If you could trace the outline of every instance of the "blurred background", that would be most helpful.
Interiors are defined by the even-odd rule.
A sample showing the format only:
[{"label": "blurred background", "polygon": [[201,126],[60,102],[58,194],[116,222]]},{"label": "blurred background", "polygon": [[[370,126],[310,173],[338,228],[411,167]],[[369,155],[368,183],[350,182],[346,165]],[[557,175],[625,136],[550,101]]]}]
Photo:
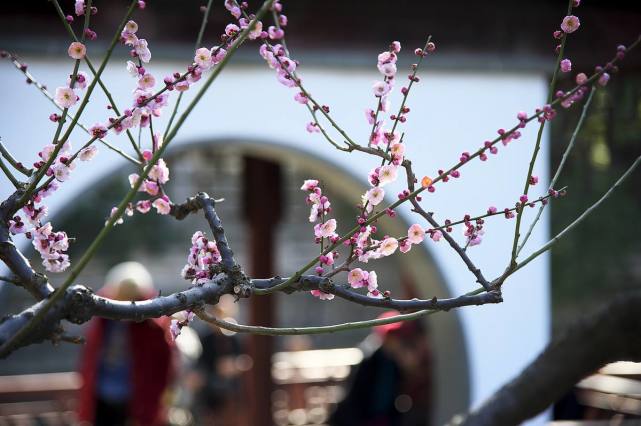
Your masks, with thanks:
[{"label": "blurred background", "polygon": [[[429,67],[445,72],[451,71],[550,73],[555,57],[551,35],[564,15],[566,1],[384,2],[299,1],[286,2],[288,44],[302,63],[314,65],[331,60],[334,65],[357,72],[392,40],[401,40],[405,46],[423,45],[426,33],[436,36],[438,50]],[[299,338],[268,338],[223,334],[200,323],[180,347],[185,381],[174,385],[169,419],[172,424],[283,425],[327,424],[338,402],[345,398],[359,364],[376,350],[386,335],[366,330]],[[303,158],[265,158],[250,148],[196,145],[172,151],[166,158],[172,174],[168,190],[177,202],[216,181],[216,196],[227,199],[218,208],[239,260],[252,275],[287,274],[316,254],[299,185],[314,165]],[[594,309],[617,293],[639,288],[641,281],[641,172],[637,172],[595,213],[551,251],[551,332],[553,336],[578,316]],[[598,91],[561,181],[571,195],[550,206],[550,234],[555,235],[607,190],[641,151],[641,54],[635,51],[627,56],[605,90]],[[53,350],[49,343],[24,349],[19,355],[0,362],[0,400],[0,424],[67,424],[75,402],[79,346],[62,344]],[[132,258],[148,266],[157,288],[167,293],[184,287],[175,273],[183,267],[191,233],[203,226],[200,216],[172,222],[152,214],[127,219],[126,232],[113,232],[78,282],[99,284],[112,266]],[[583,1],[579,10],[581,29],[573,34],[569,51],[574,70],[590,71],[597,63],[613,56],[617,45],[630,43],[641,31],[641,6],[637,1]],[[624,363],[603,372],[570,396],[573,409],[556,409],[556,418],[581,419],[641,418],[641,366]],[[65,54],[68,40],[48,2],[1,2],[0,7],[0,48],[42,61]],[[244,304],[225,303],[223,314],[243,323],[279,325],[310,325],[358,320],[378,315],[376,311],[335,301],[317,310],[315,298],[302,294],[271,296],[267,302]],[[154,60],[184,60],[184,50],[191,50],[200,22],[202,1],[171,2],[151,0],[137,20],[154,46]],[[101,226],[105,215],[127,188],[125,176],[133,171],[125,166],[76,203],[74,210],[56,215],[56,227],[73,236],[93,236]],[[418,297],[417,278],[427,276],[416,260],[431,264],[429,254],[416,252],[413,258],[389,257],[379,263],[379,278],[395,296]],[[425,345],[425,371],[415,390],[403,392],[394,405],[409,425],[429,424],[432,397],[440,392],[432,381],[429,342]],[[549,132],[549,167],[554,172],[580,114],[580,107],[558,114]],[[208,403],[216,422],[198,395],[202,391],[203,361],[225,371],[225,402]],[[351,220],[357,184],[336,172],[349,188],[334,192],[326,185],[339,223]],[[113,22],[119,21],[125,1],[99,2],[100,14],[92,28],[99,34],[111,34]],[[0,311],[4,316],[31,302],[22,291],[6,287],[1,292]],[[217,3],[204,38],[213,42],[229,18],[229,14]],[[91,239],[81,238],[70,247],[71,258],[78,258]],[[244,64],[261,63],[255,52],[240,51],[237,59]],[[610,378],[626,379],[634,392],[603,382]],[[213,356],[206,348],[214,342],[229,349]],[[425,321],[419,328],[428,342],[434,326]],[[432,273],[425,286],[439,288],[440,275]],[[559,87],[571,87],[570,76],[560,80]],[[30,252],[34,264],[40,265],[36,252]],[[250,410],[239,409],[249,399]],[[254,395],[271,395],[258,401]]]}]

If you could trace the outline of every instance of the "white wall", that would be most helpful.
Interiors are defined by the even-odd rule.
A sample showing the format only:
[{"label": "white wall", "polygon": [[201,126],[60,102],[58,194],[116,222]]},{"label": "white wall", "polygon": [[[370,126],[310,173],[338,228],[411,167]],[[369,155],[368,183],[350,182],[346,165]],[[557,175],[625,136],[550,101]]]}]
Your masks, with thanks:
[{"label": "white wall", "polygon": [[[436,170],[454,165],[462,151],[474,152],[485,140],[494,138],[499,127],[509,128],[516,123],[516,113],[522,110],[530,112],[545,102],[546,84],[542,75],[523,73],[427,72],[421,72],[421,82],[415,86],[407,106],[411,108],[407,123],[401,126],[406,133],[407,154],[413,161],[417,175],[437,176]],[[309,119],[306,109],[293,101],[294,91],[277,83],[270,69],[246,66],[226,69],[194,112],[173,143],[177,145],[214,138],[253,139],[295,148],[335,163],[365,180],[368,172],[378,161],[359,154],[345,154],[333,149],[319,134],[309,135],[304,128]],[[549,259],[543,256],[511,278],[504,286],[504,304],[461,309],[444,315],[461,315],[471,365],[471,400],[477,405],[532,360],[548,340],[549,318]],[[524,137],[483,163],[475,161],[463,168],[461,178],[438,184],[436,193],[424,197],[423,206],[437,213],[436,219],[460,218],[466,213],[481,214],[491,205],[501,208],[514,205],[520,194],[536,134],[534,124],[524,131]],[[4,82],[3,101],[0,106],[3,123],[0,133],[4,142],[19,159],[28,164],[36,160],[36,151],[51,140],[56,125],[46,119],[55,110],[35,88],[26,86],[22,75],[4,60],[0,65],[0,80]],[[308,68],[303,65],[300,69],[307,88],[324,104],[329,105],[333,115],[352,137],[365,144],[370,127],[365,120],[363,110],[375,106],[370,86],[378,77],[374,65],[369,69]],[[483,244],[469,249],[469,254],[489,279],[503,272],[509,258],[514,222],[497,217],[486,222],[486,233]],[[64,189],[48,200],[54,214],[123,162],[121,158],[101,146],[99,155],[89,166],[80,164]],[[476,288],[473,277],[445,242],[428,244],[454,296]],[[34,75],[53,90],[64,83],[72,68],[71,61],[47,63],[27,60]],[[128,104],[135,80],[129,78],[123,66],[106,69],[105,79],[120,106]],[[106,118],[106,98],[97,95],[82,121],[88,125]],[[544,194],[547,177],[547,136],[543,142],[536,171],[543,184],[533,188],[532,196]],[[548,223],[545,216],[528,246],[535,249],[546,240]],[[160,80],[172,71],[181,69],[179,65],[166,63],[147,67]],[[87,140],[86,134],[76,130],[71,139],[76,148]],[[108,136],[109,140],[126,149],[129,143],[124,136]],[[2,198],[11,192],[10,184],[3,180],[0,189]],[[534,215],[535,209],[528,211],[524,230]],[[411,214],[404,204],[401,213],[406,216]],[[395,200],[395,194],[390,190],[388,201]],[[394,190],[403,189],[400,179]]]}]

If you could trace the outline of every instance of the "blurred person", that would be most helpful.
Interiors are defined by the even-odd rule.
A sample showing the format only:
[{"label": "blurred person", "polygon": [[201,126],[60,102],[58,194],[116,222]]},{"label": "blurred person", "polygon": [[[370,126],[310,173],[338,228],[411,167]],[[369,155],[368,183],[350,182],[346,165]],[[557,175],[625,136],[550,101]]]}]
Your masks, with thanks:
[{"label": "blurred person", "polygon": [[[150,319],[139,322],[110,320],[102,318],[94,318],[90,323],[86,337],[86,342],[81,357],[80,373],[83,380],[79,399],[78,416],[80,424],[97,426],[110,425],[160,426],[166,424],[163,396],[168,387],[174,366],[172,337],[169,332],[169,321],[167,317]],[[107,274],[104,287],[97,293],[103,296],[122,301],[137,301],[153,298],[156,294],[150,273],[138,262],[126,262],[115,266]]]},{"label": "blurred person", "polygon": [[[371,353],[361,362],[351,380],[351,386],[346,396],[338,405],[329,422],[333,426],[355,425],[362,426],[424,426],[428,424],[431,393],[431,356],[427,334],[419,321],[408,321],[383,325],[375,327],[364,343],[365,351]],[[395,311],[390,311],[378,316],[384,318],[400,314]]]},{"label": "blurred person", "polygon": [[[248,411],[243,403],[246,399],[243,373],[249,370],[252,365],[252,360],[246,353],[241,341],[236,334],[207,323],[199,332],[202,348],[202,353],[195,366],[195,370],[185,378],[192,385],[195,396],[194,415],[198,424],[221,426],[234,426],[248,424]],[[234,323],[238,310],[234,296],[226,295],[221,297],[217,305],[208,307],[216,317],[223,318],[227,321]]]}]

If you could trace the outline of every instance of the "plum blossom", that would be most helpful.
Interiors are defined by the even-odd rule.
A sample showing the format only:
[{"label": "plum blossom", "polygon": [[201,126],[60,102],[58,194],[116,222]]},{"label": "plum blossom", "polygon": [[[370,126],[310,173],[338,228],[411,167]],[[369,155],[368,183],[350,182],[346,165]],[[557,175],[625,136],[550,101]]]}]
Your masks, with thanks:
[{"label": "plum blossom", "polygon": [[334,294],[323,292],[325,291],[319,290],[311,290],[310,293],[321,300],[331,300],[334,298]]},{"label": "plum blossom", "polygon": [[130,20],[125,24],[124,31],[125,31],[131,34],[135,34],[138,30],[138,25],[135,21],[131,20]]},{"label": "plum blossom", "polygon": [[560,70],[565,73],[570,72],[572,69],[572,64],[570,60],[568,59],[563,59],[560,63]]},{"label": "plum blossom", "polygon": [[337,226],[336,219],[330,219],[322,224],[318,224],[314,226],[315,233],[316,238],[328,238],[336,235],[335,231]]},{"label": "plum blossom", "polygon": [[418,224],[414,224],[409,227],[408,232],[408,241],[412,244],[419,244],[423,241],[425,236],[425,232],[423,228]]},{"label": "plum blossom", "polygon": [[135,41],[133,46],[136,53],[142,62],[148,63],[151,59],[151,53],[148,47],[148,42],[144,39],[139,39]]},{"label": "plum blossom", "polygon": [[378,81],[373,84],[372,88],[373,92],[376,97],[382,97],[386,95],[390,92],[391,88],[390,84],[384,81]]},{"label": "plum blossom", "polygon": [[573,15],[569,15],[565,17],[564,18],[561,24],[561,29],[567,34],[572,33],[578,29],[580,25],[580,21],[579,18]]},{"label": "plum blossom", "polygon": [[52,166],[54,176],[58,181],[62,182],[67,180],[69,176],[71,171],[69,167],[65,164],[58,162]]},{"label": "plum blossom", "polygon": [[208,69],[212,64],[212,54],[210,50],[206,48],[198,48],[195,53],[194,62],[199,66],[204,69]]},{"label": "plum blossom", "polygon": [[396,180],[397,176],[397,166],[393,165],[386,165],[381,167],[378,173],[378,177],[379,185],[383,186],[387,184]]},{"label": "plum blossom", "polygon": [[[78,71],[76,76],[75,81],[73,84],[73,88],[85,89],[87,87],[88,81],[88,77],[86,73],[82,71]],[[71,75],[67,80],[67,85],[72,88],[72,82]]]},{"label": "plum blossom", "polygon": [[364,279],[365,281],[367,273],[360,268],[353,268],[348,274],[347,278],[348,282],[352,288],[359,288],[365,285]]},{"label": "plum blossom", "polygon": [[13,217],[15,218],[9,220],[9,231],[13,234],[18,234],[26,232],[26,228],[25,224],[20,216],[17,215]]},{"label": "plum blossom", "polygon": [[166,215],[170,213],[171,207],[169,200],[167,196],[163,196],[153,201],[152,206],[156,209],[157,213],[162,215]]},{"label": "plum blossom", "polygon": [[307,191],[312,191],[317,187],[318,187],[319,182],[318,180],[308,179],[310,180],[305,180],[301,188],[299,189]]},{"label": "plum blossom", "polygon": [[227,10],[237,19],[239,19],[242,13],[236,2],[232,0],[225,0],[224,5]]},{"label": "plum blossom", "polygon": [[369,203],[373,206],[375,206],[379,204],[383,201],[385,193],[383,189],[379,187],[374,187],[367,191],[365,195],[366,198]]},{"label": "plum blossom", "polygon": [[138,87],[142,89],[149,89],[154,87],[155,85],[155,79],[153,75],[149,73],[145,73],[138,81]]},{"label": "plum blossom", "polygon": [[69,87],[58,87],[56,89],[55,96],[54,100],[57,105],[62,108],[69,108],[75,104],[78,98],[73,89]]},{"label": "plum blossom", "polygon": [[50,222],[40,226],[36,226],[31,232],[33,238],[32,243],[34,247],[39,253],[43,260],[42,264],[48,272],[62,272],[70,266],[69,257],[65,252],[68,250],[69,244],[68,236],[64,231],[54,232]]},{"label": "plum blossom", "polygon": [[175,313],[172,317],[170,328],[170,332],[174,340],[180,335],[182,328],[188,326],[190,322],[192,322],[195,316],[194,312],[188,310]]},{"label": "plum blossom", "polygon": [[127,61],[127,63],[126,68],[128,73],[133,77],[137,78],[139,75],[138,68],[135,63],[131,61]]},{"label": "plum blossom", "polygon": [[432,232],[430,236],[431,239],[436,242],[440,241],[443,235],[441,231],[439,230],[435,230],[437,231]]},{"label": "plum blossom", "polygon": [[212,267],[221,262],[222,258],[215,242],[208,240],[203,232],[198,231],[193,234],[191,241],[192,245],[187,256],[187,262],[180,274],[184,279],[189,280],[195,285],[205,283],[213,279],[216,273]]},{"label": "plum blossom", "polygon": [[72,42],[69,46],[67,51],[69,56],[73,59],[78,60],[80,60],[84,58],[86,54],[86,48],[84,44],[79,42]]},{"label": "plum blossom", "polygon": [[398,247],[399,244],[397,239],[390,237],[382,241],[379,246],[377,251],[382,255],[384,256],[388,256],[394,253]]},{"label": "plum blossom", "polygon": [[81,16],[84,15],[85,7],[85,1],[83,0],[76,0],[74,8],[75,13],[77,16]]},{"label": "plum blossom", "polygon": [[160,158],[157,163],[152,167],[149,173],[149,178],[159,182],[161,184],[165,184],[169,179],[169,170],[164,160]]}]

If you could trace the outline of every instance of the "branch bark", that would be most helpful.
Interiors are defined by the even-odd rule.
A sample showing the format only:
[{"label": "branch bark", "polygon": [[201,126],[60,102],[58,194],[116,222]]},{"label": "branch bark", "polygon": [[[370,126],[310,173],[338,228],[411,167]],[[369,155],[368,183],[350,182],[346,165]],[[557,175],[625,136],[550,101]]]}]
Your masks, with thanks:
[{"label": "branch bark", "polygon": [[641,361],[641,291],[629,294],[621,295],[595,313],[584,318],[569,328],[549,345],[521,374],[498,391],[480,407],[464,417],[454,418],[450,424],[463,426],[484,425],[513,425],[518,424],[538,414],[558,400],[579,381],[608,363],[618,361]]}]

